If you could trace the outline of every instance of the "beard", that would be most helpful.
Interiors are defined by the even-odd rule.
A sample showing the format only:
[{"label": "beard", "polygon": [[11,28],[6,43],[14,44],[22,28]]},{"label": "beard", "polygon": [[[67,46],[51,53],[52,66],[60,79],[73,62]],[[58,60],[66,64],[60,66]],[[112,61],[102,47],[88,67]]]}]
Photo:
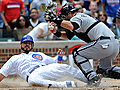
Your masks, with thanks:
[{"label": "beard", "polygon": [[[24,53],[28,54],[32,50],[32,48],[30,49],[30,47],[27,45],[25,47],[21,47],[21,49],[24,51]],[[28,48],[26,48],[27,46]],[[26,48],[26,49],[25,48]]]}]

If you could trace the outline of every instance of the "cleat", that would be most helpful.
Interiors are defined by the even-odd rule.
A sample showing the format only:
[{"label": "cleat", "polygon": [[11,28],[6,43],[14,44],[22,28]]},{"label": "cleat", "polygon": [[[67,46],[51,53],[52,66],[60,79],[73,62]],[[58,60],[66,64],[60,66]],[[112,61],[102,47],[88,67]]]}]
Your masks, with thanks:
[{"label": "cleat", "polygon": [[102,74],[103,76],[103,77],[107,78],[120,79],[120,73],[118,72],[112,71],[114,67],[117,67],[115,66],[110,70],[106,70],[101,68],[100,69],[98,65],[96,72],[98,74]]},{"label": "cleat", "polygon": [[102,74],[99,74],[93,78],[90,80],[89,80],[87,85],[85,86],[90,87],[98,87],[100,85],[101,81],[101,80],[103,76]]},{"label": "cleat", "polygon": [[76,88],[77,87],[77,83],[74,81],[66,81],[66,84],[67,88]]},{"label": "cleat", "polygon": [[98,74],[102,74],[104,78],[105,77],[108,77],[106,73],[106,70],[101,68],[100,69],[98,65],[97,68],[96,73]]}]

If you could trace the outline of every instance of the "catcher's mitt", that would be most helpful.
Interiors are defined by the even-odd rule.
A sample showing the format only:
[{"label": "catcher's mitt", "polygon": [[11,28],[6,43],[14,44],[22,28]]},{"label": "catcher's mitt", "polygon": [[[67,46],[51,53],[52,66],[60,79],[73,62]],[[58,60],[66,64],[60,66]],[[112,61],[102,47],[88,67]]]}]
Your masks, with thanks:
[{"label": "catcher's mitt", "polygon": [[46,6],[45,15],[45,17],[46,21],[52,21],[56,19],[57,19],[56,13],[57,11],[55,3],[51,2]]}]

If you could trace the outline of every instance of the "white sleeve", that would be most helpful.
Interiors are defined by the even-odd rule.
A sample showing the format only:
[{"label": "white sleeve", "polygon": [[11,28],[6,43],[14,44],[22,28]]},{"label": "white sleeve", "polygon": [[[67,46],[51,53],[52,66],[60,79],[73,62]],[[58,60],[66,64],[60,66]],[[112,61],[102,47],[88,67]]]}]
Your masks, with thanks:
[{"label": "white sleeve", "polygon": [[45,58],[43,62],[46,64],[58,63],[57,62],[57,58],[51,57],[47,55],[43,54],[41,55]]},{"label": "white sleeve", "polygon": [[16,74],[14,65],[11,60],[14,58],[11,57],[3,66],[0,70],[0,74],[1,73],[6,77],[11,74]]}]

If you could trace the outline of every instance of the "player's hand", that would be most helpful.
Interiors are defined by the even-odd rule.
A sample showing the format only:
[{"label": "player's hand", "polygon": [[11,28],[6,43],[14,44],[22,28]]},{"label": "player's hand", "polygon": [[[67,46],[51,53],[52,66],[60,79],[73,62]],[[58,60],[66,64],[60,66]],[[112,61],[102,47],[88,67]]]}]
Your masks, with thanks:
[{"label": "player's hand", "polygon": [[53,22],[49,23],[51,22],[48,22],[48,30],[52,31],[51,32],[52,34],[53,32],[53,34],[57,32],[56,28],[56,24]]},{"label": "player's hand", "polygon": [[58,56],[62,57],[66,54],[65,53],[62,49],[59,49],[57,53],[58,55]]}]

